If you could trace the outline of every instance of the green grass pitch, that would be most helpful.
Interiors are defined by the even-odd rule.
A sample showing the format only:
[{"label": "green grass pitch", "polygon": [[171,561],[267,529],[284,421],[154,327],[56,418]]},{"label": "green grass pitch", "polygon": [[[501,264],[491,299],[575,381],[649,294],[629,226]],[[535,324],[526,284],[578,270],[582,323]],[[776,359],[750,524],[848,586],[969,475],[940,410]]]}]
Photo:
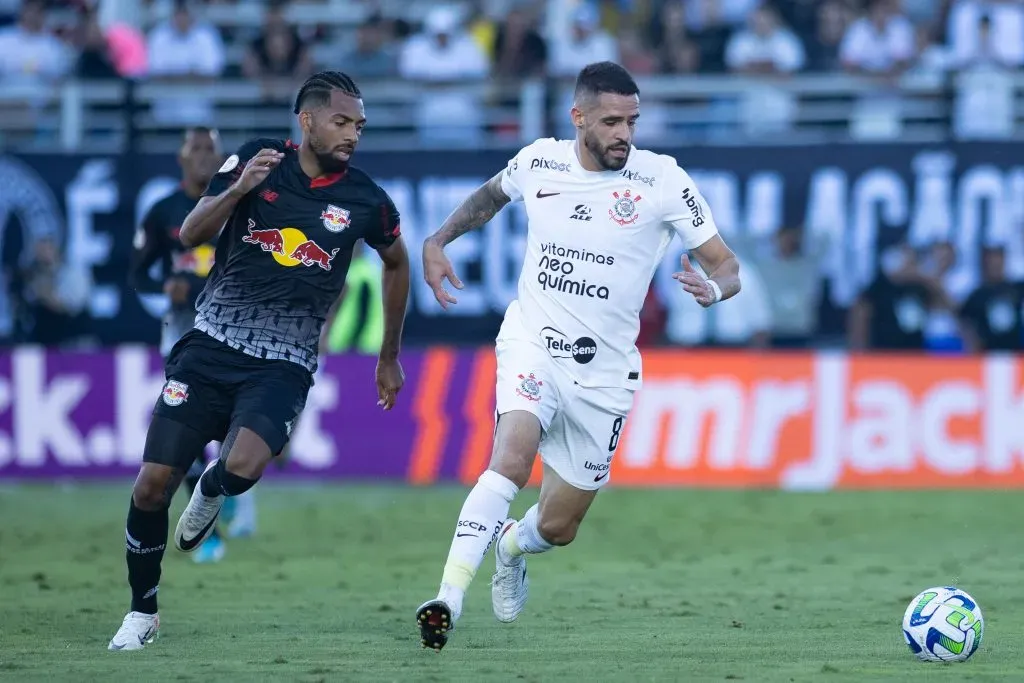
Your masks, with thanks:
[{"label": "green grass pitch", "polygon": [[[599,496],[575,544],[529,561],[533,591],[526,611],[517,623],[503,626],[492,619],[488,591],[494,558],[487,557],[447,648],[441,654],[421,649],[412,614],[420,602],[434,596],[464,489],[370,486],[306,487],[277,485],[272,480],[258,488],[259,526],[257,537],[231,542],[222,564],[202,567],[171,548],[166,555],[161,590],[162,637],[141,652],[110,653],[105,649],[128,605],[122,533],[129,485],[0,486],[0,681],[689,681],[906,681],[1021,680],[1024,675],[1024,590],[1020,522],[1024,517],[1024,495],[1011,492],[852,492],[801,494],[760,491],[609,490]],[[903,643],[899,625],[909,599],[928,586],[956,583],[979,600],[987,622],[983,645],[971,662],[950,665],[918,663]],[[517,515],[536,499],[532,489],[513,505]],[[172,510],[171,529],[185,501],[180,493]]]}]

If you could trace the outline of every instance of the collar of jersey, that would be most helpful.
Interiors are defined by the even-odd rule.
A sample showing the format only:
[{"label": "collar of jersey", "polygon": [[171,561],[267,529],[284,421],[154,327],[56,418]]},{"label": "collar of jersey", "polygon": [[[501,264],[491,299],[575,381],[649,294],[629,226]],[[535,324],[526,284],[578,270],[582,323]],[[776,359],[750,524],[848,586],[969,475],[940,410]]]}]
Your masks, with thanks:
[{"label": "collar of jersey", "polygon": [[294,153],[294,162],[297,173],[308,181],[308,186],[312,189],[327,187],[343,179],[348,174],[348,169],[337,173],[328,174],[315,178],[310,178],[302,169],[297,157],[299,146],[290,140],[285,141],[286,150],[290,151]]}]

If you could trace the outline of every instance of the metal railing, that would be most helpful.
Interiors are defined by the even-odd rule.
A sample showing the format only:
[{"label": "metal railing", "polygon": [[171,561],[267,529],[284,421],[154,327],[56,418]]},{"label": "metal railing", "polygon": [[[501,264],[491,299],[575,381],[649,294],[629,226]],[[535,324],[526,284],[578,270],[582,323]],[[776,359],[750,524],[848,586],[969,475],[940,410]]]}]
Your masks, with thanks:
[{"label": "metal railing", "polygon": [[[877,82],[845,75],[805,75],[776,80],[704,76],[641,78],[642,112],[639,141],[667,146],[704,142],[748,144],[825,143],[862,139],[942,142],[965,131],[957,117],[1002,118],[991,137],[1024,140],[1024,74],[1013,73],[982,84],[986,88],[1004,89],[1003,107],[961,107],[980,86],[963,75],[949,78],[909,74],[896,85],[881,88]],[[0,148],[13,151],[49,151],[118,152],[129,148],[151,152],[173,151],[179,143],[181,126],[196,122],[218,127],[229,147],[254,136],[296,136],[291,108],[296,84],[223,81],[184,84],[71,81],[57,86],[6,86],[0,89]],[[474,148],[514,148],[544,135],[571,136],[567,114],[571,101],[571,84],[558,82],[486,83],[443,88],[401,81],[361,84],[369,123],[363,142],[365,149],[446,149],[459,144]]]}]

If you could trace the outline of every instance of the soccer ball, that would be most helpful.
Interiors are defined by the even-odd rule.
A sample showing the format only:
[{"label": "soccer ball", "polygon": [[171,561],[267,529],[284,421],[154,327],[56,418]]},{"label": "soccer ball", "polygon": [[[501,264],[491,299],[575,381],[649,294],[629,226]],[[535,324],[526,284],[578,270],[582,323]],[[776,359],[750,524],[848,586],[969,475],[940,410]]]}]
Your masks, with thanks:
[{"label": "soccer ball", "polygon": [[984,627],[984,622],[981,610],[976,601],[965,592],[954,587],[937,587],[927,589],[912,600],[905,613],[903,621],[903,634],[910,649],[921,661],[965,661],[975,653],[981,644]]}]

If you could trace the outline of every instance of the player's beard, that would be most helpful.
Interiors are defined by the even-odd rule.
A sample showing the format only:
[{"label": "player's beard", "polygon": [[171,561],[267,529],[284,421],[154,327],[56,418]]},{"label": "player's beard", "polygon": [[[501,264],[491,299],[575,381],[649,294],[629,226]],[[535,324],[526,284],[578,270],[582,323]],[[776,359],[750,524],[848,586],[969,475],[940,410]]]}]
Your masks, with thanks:
[{"label": "player's beard", "polygon": [[592,134],[589,131],[584,134],[584,144],[586,148],[597,162],[601,166],[606,170],[614,171],[618,171],[625,167],[628,160],[629,152],[629,147],[626,148],[626,154],[621,158],[616,158],[611,156],[611,147],[617,147],[619,143],[606,147],[601,144],[599,140]]},{"label": "player's beard", "polygon": [[347,169],[349,164],[348,160],[341,160],[334,156],[332,150],[322,143],[319,138],[311,135],[309,140],[310,144],[310,148],[316,157],[319,166],[322,172],[326,174],[342,172]]}]

